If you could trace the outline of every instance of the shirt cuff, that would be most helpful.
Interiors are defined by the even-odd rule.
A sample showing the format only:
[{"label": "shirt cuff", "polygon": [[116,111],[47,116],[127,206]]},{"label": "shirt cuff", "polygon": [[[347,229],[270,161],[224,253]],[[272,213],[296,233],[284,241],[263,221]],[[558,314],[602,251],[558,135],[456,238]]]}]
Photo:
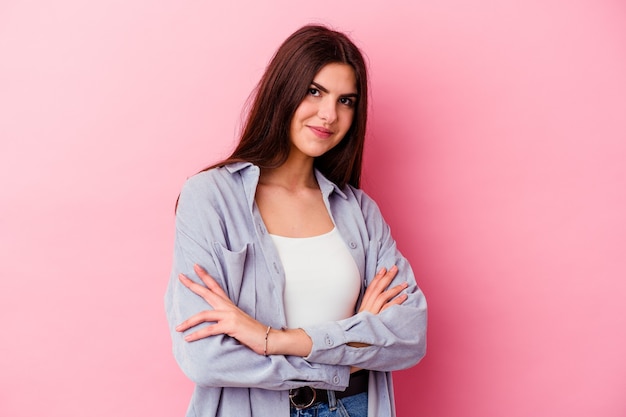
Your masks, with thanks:
[{"label": "shirt cuff", "polygon": [[328,322],[321,325],[317,325],[306,327],[303,329],[312,340],[312,348],[310,354],[304,359],[310,362],[324,363],[333,365],[341,363],[346,347],[345,333],[339,323],[335,322]]}]

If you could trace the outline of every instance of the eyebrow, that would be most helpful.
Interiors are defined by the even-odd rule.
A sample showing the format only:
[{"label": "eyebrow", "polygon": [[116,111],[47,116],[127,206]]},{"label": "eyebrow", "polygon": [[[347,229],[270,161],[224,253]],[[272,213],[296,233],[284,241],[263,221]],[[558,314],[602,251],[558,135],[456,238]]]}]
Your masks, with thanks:
[{"label": "eyebrow", "polygon": [[[312,80],[311,85],[313,85],[318,89],[325,93],[329,93],[328,89],[323,86],[319,84]],[[339,96],[343,98],[346,97],[351,97],[358,98],[358,93],[349,93],[347,94],[343,94]]]}]

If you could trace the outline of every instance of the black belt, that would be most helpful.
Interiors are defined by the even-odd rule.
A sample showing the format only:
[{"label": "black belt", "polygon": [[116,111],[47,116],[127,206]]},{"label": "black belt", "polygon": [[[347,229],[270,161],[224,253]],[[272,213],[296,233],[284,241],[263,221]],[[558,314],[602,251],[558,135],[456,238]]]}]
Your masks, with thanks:
[{"label": "black belt", "polygon": [[[297,388],[289,390],[289,396],[291,404],[297,409],[302,409],[310,407],[319,403],[328,403],[328,394],[326,389],[316,389],[309,386],[304,387]],[[345,391],[335,391],[335,398],[339,399],[365,392],[368,390],[369,370],[361,370],[352,374],[350,378],[349,385]]]}]

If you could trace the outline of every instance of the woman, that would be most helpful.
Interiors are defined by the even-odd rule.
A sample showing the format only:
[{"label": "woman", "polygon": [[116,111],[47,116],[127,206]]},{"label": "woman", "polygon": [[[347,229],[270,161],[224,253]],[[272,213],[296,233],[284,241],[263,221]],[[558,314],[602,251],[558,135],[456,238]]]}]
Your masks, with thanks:
[{"label": "woman", "polygon": [[237,148],[228,159],[190,178],[183,187],[177,208],[174,262],[165,302],[176,357],[181,369],[196,385],[187,416],[291,416],[310,415],[388,416],[395,415],[391,371],[415,365],[425,354],[426,301],[405,258],[399,253],[376,204],[359,187],[367,108],[367,75],[361,52],[344,34],[319,26],[304,26],[289,37],[277,51],[260,82]]}]

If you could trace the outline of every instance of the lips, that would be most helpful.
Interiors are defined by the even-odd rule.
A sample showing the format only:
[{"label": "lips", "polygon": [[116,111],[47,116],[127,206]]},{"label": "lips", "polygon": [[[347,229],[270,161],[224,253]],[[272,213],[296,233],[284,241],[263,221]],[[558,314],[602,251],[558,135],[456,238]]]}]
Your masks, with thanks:
[{"label": "lips", "polygon": [[320,126],[308,126],[311,131],[318,137],[324,139],[326,139],[333,135],[333,131],[330,130]]}]

